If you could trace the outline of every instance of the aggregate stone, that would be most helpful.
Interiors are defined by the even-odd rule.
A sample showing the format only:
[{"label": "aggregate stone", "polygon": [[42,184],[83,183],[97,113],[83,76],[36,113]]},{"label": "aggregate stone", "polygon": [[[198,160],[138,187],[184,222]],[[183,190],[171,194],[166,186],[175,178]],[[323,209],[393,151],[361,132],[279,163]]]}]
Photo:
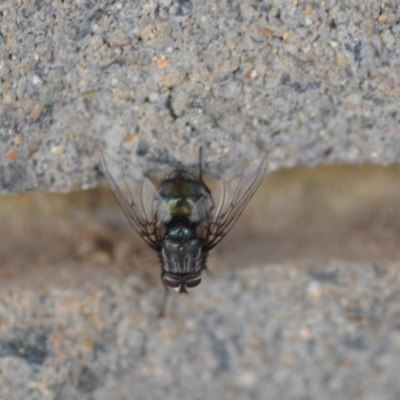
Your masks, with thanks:
[{"label": "aggregate stone", "polygon": [[78,400],[95,399],[230,399],[234,398],[253,399],[396,399],[400,390],[398,375],[400,364],[400,274],[398,237],[400,233],[400,185],[398,167],[329,167],[278,172],[265,181],[236,226],[210,255],[208,262],[210,274],[203,274],[203,282],[188,295],[170,294],[164,318],[159,315],[164,294],[157,257],[133,231],[109,191],[105,189],[54,195],[36,193],[0,197],[0,398],[9,400],[42,399]]},{"label": "aggregate stone", "polygon": [[[379,170],[364,166],[357,174],[347,169],[337,174],[295,175],[291,183],[282,172],[254,208],[257,218],[240,226],[210,258],[216,268],[190,296],[170,296],[165,318],[158,317],[163,295],[157,262],[131,232],[112,198],[98,192],[88,193],[84,204],[63,199],[56,204],[41,192],[32,197],[0,199],[0,398],[8,400],[241,399],[343,399],[390,400],[399,398],[400,340],[399,188],[397,169]],[[230,1],[168,0],[142,1],[4,0],[0,2],[0,192],[18,193],[37,189],[61,193],[94,187],[103,182],[98,163],[102,150],[119,153],[120,158],[147,172],[159,172],[179,161],[193,163],[203,146],[206,170],[216,177],[239,162],[266,154],[269,172],[289,167],[328,164],[397,164],[400,150],[400,7],[396,1],[355,1]]]},{"label": "aggregate stone", "polygon": [[12,193],[35,189],[67,191],[92,187],[100,184],[99,151],[111,149],[121,154],[121,158],[147,171],[157,171],[177,161],[193,162],[201,145],[205,149],[207,169],[215,176],[238,160],[267,154],[270,171],[291,166],[336,163],[360,164],[367,161],[382,164],[396,163],[399,158],[400,64],[399,6],[397,1],[382,2],[367,0],[361,8],[357,0],[315,2],[278,0],[273,2],[246,0],[204,2],[195,0],[136,1],[134,7],[130,1],[5,0],[0,3],[0,191]]},{"label": "aggregate stone", "polygon": [[[273,398],[294,399],[298,398],[321,399],[342,398],[395,399],[400,389],[397,372],[400,367],[399,329],[400,301],[398,265],[379,269],[375,265],[333,262],[318,268],[332,271],[339,278],[333,282],[315,279],[313,274],[301,273],[291,264],[253,267],[208,279],[196,295],[189,298],[177,296],[171,300],[168,317],[162,319],[135,301],[135,290],[128,278],[121,286],[108,280],[102,286],[88,285],[84,290],[68,292],[50,290],[46,295],[24,292],[1,298],[11,313],[18,314],[28,295],[30,299],[24,310],[39,316],[51,312],[54,332],[48,332],[46,358],[40,357],[34,367],[28,355],[21,356],[21,350],[0,353],[0,396],[6,399],[23,399],[25,395],[32,399],[105,399],[111,396],[117,399],[250,398],[254,399]],[[162,298],[155,288],[143,296],[155,305]],[[9,341],[6,332],[2,334],[2,350]],[[42,297],[53,298],[52,311]],[[43,347],[43,340],[34,339],[38,343],[38,349]],[[11,321],[6,322],[3,314],[3,331]],[[39,315],[35,311],[37,302],[41,304]],[[23,326],[18,335],[31,329]],[[114,321],[112,331],[108,330],[110,321]]]}]

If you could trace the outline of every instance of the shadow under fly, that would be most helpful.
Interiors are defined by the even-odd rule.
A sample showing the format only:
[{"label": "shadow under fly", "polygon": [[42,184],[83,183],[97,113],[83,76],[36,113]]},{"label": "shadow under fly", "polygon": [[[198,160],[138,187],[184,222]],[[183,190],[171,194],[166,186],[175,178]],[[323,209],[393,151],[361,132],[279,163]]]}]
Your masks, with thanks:
[{"label": "shadow under fly", "polygon": [[258,188],[265,174],[266,168],[266,158],[261,158],[250,163],[238,174],[229,174],[217,181],[216,189],[213,194],[203,180],[202,161],[202,150],[200,147],[198,168],[192,168],[179,165],[156,188],[150,180],[138,171],[123,168],[121,164],[103,152],[101,161],[103,173],[109,186],[133,227],[149,246],[157,252],[161,266],[161,278],[166,290],[162,310],[164,314],[168,287],[180,293],[185,293],[200,284],[202,271],[207,269],[206,262],[209,251],[217,245],[233,226]]}]

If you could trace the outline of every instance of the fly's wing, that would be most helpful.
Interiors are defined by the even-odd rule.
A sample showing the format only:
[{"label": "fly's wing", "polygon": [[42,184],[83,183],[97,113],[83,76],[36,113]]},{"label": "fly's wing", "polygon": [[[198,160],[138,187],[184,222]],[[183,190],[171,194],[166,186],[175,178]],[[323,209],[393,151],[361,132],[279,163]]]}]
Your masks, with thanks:
[{"label": "fly's wing", "polygon": [[163,224],[170,220],[170,215],[167,205],[161,197],[149,179],[134,171],[123,170],[121,164],[108,155],[103,152],[101,159],[102,170],[109,186],[131,224],[141,237],[153,248],[159,250],[159,242],[163,239],[164,235]]},{"label": "fly's wing", "polygon": [[266,159],[264,158],[252,162],[245,168],[242,174],[229,179],[223,179],[218,182],[218,188],[216,194],[215,206],[209,216],[207,221],[202,226],[203,231],[202,236],[205,238],[207,251],[211,249],[218,244],[234,225],[248,203],[258,188],[266,172]]},{"label": "fly's wing", "polygon": [[190,215],[190,221],[198,224],[203,222],[207,220],[211,212],[214,207],[214,203],[210,193],[207,187],[203,184],[203,189],[201,193],[201,197],[196,202],[194,205]]}]

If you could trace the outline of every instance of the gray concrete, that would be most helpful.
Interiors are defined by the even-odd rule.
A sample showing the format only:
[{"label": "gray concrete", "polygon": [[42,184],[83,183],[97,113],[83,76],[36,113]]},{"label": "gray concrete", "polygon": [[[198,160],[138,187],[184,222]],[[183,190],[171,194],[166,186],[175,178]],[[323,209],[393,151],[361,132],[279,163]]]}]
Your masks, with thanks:
[{"label": "gray concrete", "polygon": [[284,171],[271,175],[264,183],[237,225],[211,253],[208,263],[211,274],[205,274],[202,284],[187,296],[172,292],[165,319],[158,316],[164,292],[157,257],[134,233],[109,190],[79,192],[67,195],[52,195],[40,193],[0,197],[0,398],[5,400],[178,399],[339,399],[396,400],[400,392],[398,373],[400,366],[400,246],[400,191],[399,168],[342,167]]},{"label": "gray concrete", "polygon": [[[134,234],[108,190],[52,196],[41,192],[0,199],[0,400],[262,399],[307,400],[341,399],[394,400],[400,397],[400,246],[400,184],[398,168],[340,168],[281,172],[270,176],[235,229],[210,256],[211,275],[188,296],[172,296],[166,319],[157,318],[163,294],[157,258]],[[234,1],[161,0],[157,1],[1,0],[0,5],[0,192],[18,193],[36,189],[63,193],[93,187],[103,182],[98,168],[101,149],[119,152],[122,159],[145,171],[160,172],[177,161],[192,163],[203,145],[207,171],[215,176],[243,160],[267,153],[269,172],[289,167],[328,164],[397,163],[400,155],[400,11],[398,2],[364,1]]]},{"label": "gray concrete", "polygon": [[99,182],[98,164],[100,148],[117,149],[124,157],[146,169],[159,169],[175,160],[193,160],[200,145],[204,146],[210,172],[217,173],[239,156],[247,158],[267,151],[270,170],[289,166],[328,163],[360,163],[366,161],[383,164],[395,163],[399,160],[400,32],[398,2],[365,1],[326,2],[294,1],[257,2],[247,1],[208,2],[187,0],[137,1],[19,1],[5,0],[1,2],[0,45],[0,139],[0,190],[12,193],[37,188],[54,191],[65,191],[96,186]]},{"label": "gray concrete", "polygon": [[[312,273],[299,272],[292,264],[255,267],[211,279],[207,278],[200,288],[188,298],[183,296],[173,298],[168,319],[159,319],[155,314],[154,303],[160,302],[162,293],[152,290],[146,294],[139,294],[137,289],[147,287],[133,277],[120,284],[109,281],[101,285],[87,285],[86,289],[78,291],[59,291],[54,289],[45,294],[31,291],[15,294],[1,305],[2,330],[11,329],[0,340],[0,398],[9,400],[78,399],[239,399],[365,399],[369,400],[396,399],[400,392],[398,373],[400,366],[399,326],[400,302],[398,265],[391,271],[380,270],[372,265],[334,263],[320,266]],[[21,303],[24,309],[24,327],[15,329],[15,319],[21,310]]]}]

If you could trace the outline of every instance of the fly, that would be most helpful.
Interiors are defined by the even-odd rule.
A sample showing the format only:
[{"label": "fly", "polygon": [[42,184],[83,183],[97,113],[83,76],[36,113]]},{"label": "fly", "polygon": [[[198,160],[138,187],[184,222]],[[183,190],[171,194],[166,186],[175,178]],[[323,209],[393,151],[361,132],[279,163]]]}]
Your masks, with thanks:
[{"label": "fly", "polygon": [[[264,158],[251,162],[241,173],[232,177],[219,180],[216,191],[213,195],[202,178],[202,152],[200,148],[198,172],[180,165],[166,178],[162,180],[157,189],[148,178],[135,171],[123,171],[120,165],[103,153],[102,158],[102,169],[108,184],[132,226],[150,247],[158,253],[161,266],[161,279],[166,287],[175,289],[178,293],[186,293],[201,283],[202,271],[206,269],[206,262],[209,251],[216,246],[234,225],[261,183],[266,171],[266,159]],[[119,183],[118,175],[122,178]]]}]

